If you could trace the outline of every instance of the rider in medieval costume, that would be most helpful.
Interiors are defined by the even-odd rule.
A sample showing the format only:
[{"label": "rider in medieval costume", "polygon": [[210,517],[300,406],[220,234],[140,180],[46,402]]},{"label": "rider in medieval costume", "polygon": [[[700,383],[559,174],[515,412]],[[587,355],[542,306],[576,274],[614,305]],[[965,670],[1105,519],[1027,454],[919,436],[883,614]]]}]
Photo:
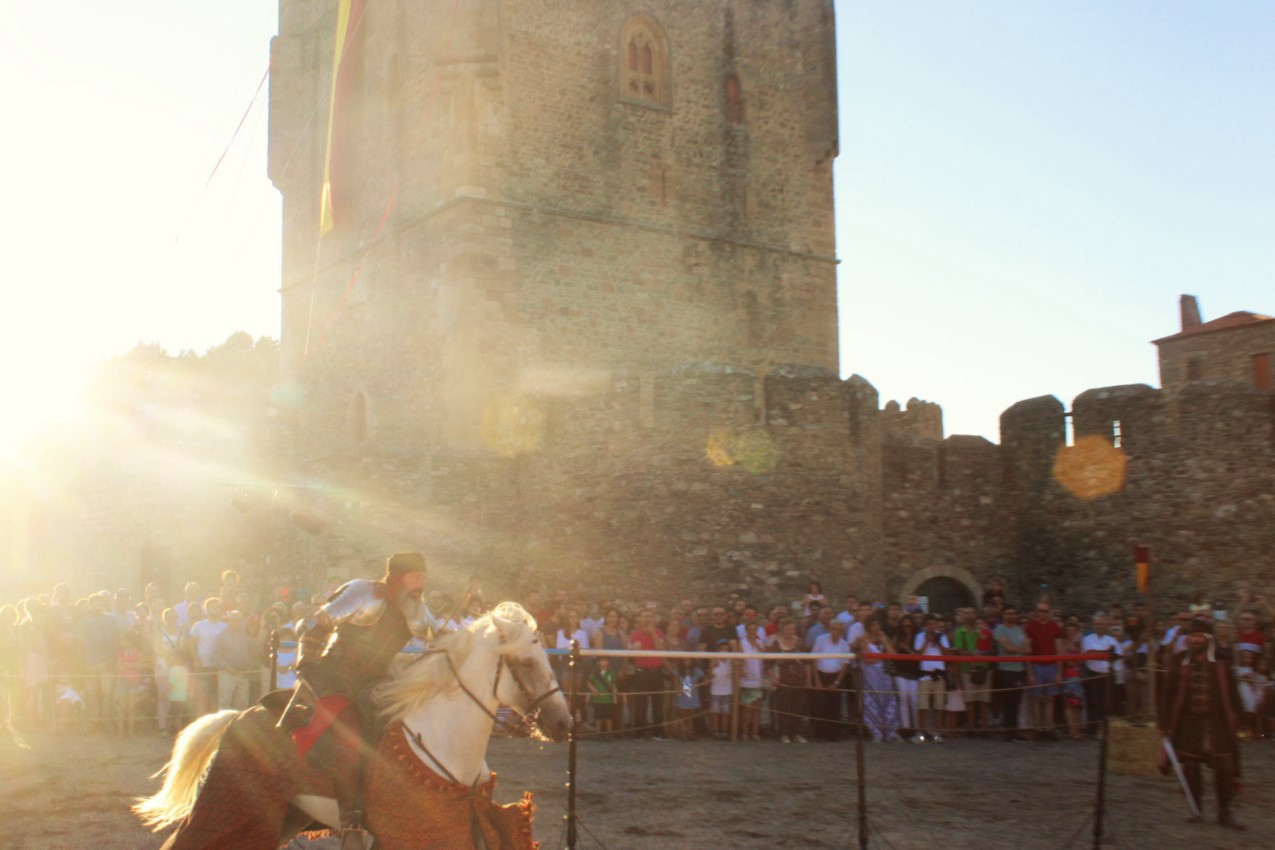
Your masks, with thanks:
[{"label": "rider in medieval costume", "polygon": [[[1242,828],[1233,820],[1230,809],[1231,800],[1240,775],[1239,752],[1237,737],[1239,704],[1237,687],[1227,664],[1215,659],[1210,623],[1201,617],[1193,621],[1186,643],[1187,648],[1169,667],[1167,684],[1160,707],[1159,726],[1162,735],[1169,739],[1180,761],[1187,786],[1198,808],[1202,808],[1201,765],[1212,768],[1217,799],[1217,818],[1220,825],[1237,829]],[[1161,770],[1167,772],[1168,755],[1164,753],[1161,760]],[[1199,815],[1193,815],[1190,820],[1199,820]]]},{"label": "rider in medieval costume", "polygon": [[[362,827],[361,792],[364,770],[371,746],[375,715],[370,696],[371,688],[387,676],[395,656],[413,636],[429,639],[438,629],[438,624],[421,597],[426,579],[426,560],[420,552],[396,553],[387,559],[385,575],[378,580],[356,579],[341,586],[308,622],[301,644],[297,669],[304,686],[312,690],[316,700],[294,699],[294,704],[312,702],[315,713],[335,715],[330,725],[316,722],[318,742],[310,751],[311,763],[324,766],[331,778],[341,817],[344,846],[360,846],[365,834]],[[295,718],[285,716],[280,725],[293,726]],[[294,735],[306,735],[308,730],[298,730]]]}]

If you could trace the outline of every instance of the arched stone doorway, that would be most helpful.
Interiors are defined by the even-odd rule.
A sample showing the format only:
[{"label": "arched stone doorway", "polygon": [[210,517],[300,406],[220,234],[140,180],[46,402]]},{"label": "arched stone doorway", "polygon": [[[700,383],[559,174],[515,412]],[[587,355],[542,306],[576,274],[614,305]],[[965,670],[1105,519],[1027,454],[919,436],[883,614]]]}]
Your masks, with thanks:
[{"label": "arched stone doorway", "polygon": [[901,596],[904,600],[911,595],[928,598],[927,610],[950,616],[960,607],[978,606],[984,590],[969,572],[960,568],[948,566],[936,566],[919,571],[906,582],[901,591]]}]

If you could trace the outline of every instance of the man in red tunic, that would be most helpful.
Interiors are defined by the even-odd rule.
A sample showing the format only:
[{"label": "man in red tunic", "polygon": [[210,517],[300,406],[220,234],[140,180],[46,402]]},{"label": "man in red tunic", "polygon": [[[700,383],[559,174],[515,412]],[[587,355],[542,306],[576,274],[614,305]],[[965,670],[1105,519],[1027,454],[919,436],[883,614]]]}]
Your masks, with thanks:
[{"label": "man in red tunic", "polygon": [[[1239,701],[1237,688],[1227,664],[1218,662],[1214,656],[1210,622],[1203,617],[1192,620],[1186,642],[1187,648],[1170,666],[1159,714],[1159,728],[1162,735],[1170,740],[1181,763],[1188,787],[1198,806],[1202,808],[1201,765],[1207,765],[1213,770],[1218,812],[1218,823],[1229,828],[1242,829],[1231,816],[1230,803],[1240,772],[1237,738]],[[1161,770],[1167,770],[1168,756],[1164,753],[1161,760]],[[1193,815],[1191,821],[1200,819]]]}]

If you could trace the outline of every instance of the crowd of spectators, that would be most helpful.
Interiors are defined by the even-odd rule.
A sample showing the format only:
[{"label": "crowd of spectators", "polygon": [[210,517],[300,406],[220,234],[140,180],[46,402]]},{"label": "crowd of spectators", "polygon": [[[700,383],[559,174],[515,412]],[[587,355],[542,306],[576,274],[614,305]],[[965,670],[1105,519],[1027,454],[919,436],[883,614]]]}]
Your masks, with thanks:
[{"label": "crowd of spectators", "polygon": [[[1186,625],[1198,615],[1214,619],[1216,649],[1240,681],[1246,736],[1265,739],[1275,705],[1270,676],[1272,616],[1262,597],[1243,599],[1231,610],[1216,609],[1201,599],[1161,621],[1153,621],[1144,602],[1084,614],[1060,611],[1045,594],[1021,607],[996,579],[977,607],[959,608],[953,616],[927,610],[915,596],[898,603],[864,600],[851,593],[830,601],[816,581],[802,600],[760,607],[740,593],[729,593],[720,604],[618,605],[612,599],[585,600],[559,590],[549,602],[533,590],[522,603],[538,620],[545,646],[565,650],[575,642],[594,649],[784,654],[792,659],[670,659],[660,656],[585,659],[571,682],[565,656],[554,658],[564,688],[578,695],[572,709],[588,735],[691,740],[706,736],[751,741],[770,735],[786,743],[837,740],[857,734],[875,741],[941,742],[954,735],[1024,739],[1083,738],[1096,732],[1106,714],[1149,716],[1154,677],[1183,646]],[[51,593],[0,606],[0,718],[20,728],[59,733],[176,734],[194,717],[213,710],[246,708],[271,686],[272,635],[279,647],[272,683],[287,688],[295,680],[296,630],[326,596],[261,601],[228,569],[212,594],[188,582],[177,601],[164,600],[160,587],[149,583],[136,600],[128,588],[76,597],[69,584],[56,584]],[[426,603],[451,628],[463,627],[486,610],[477,595],[458,602],[431,590]],[[995,660],[1017,655],[1062,657],[1039,663]],[[1111,653],[1112,661],[1082,657],[1091,652]],[[953,656],[978,657],[978,662],[951,662]]]},{"label": "crowd of spectators", "polygon": [[[130,589],[104,590],[77,597],[69,584],[59,583],[50,592],[0,606],[0,717],[18,728],[57,733],[104,733],[122,737],[143,733],[176,734],[195,716],[222,708],[244,709],[268,687],[271,633],[290,638],[290,624],[314,611],[314,599],[288,604],[279,600],[259,608],[235,571],[226,570],[213,596],[191,581],[184,586],[180,600],[165,600],[157,583],[147,584],[138,600]],[[278,663],[279,681],[285,685],[294,674],[295,650],[280,651]]]},{"label": "crowd of spectators", "polygon": [[[1007,598],[1004,582],[996,579],[977,606],[960,607],[950,616],[926,609],[915,596],[901,602],[867,601],[850,592],[834,603],[814,581],[803,600],[760,607],[738,593],[730,593],[721,603],[629,606],[575,599],[562,590],[547,605],[539,592],[530,593],[524,605],[538,618],[546,645],[565,650],[574,642],[597,649],[813,654],[828,658],[687,660],[657,657],[620,658],[583,664],[573,691],[581,695],[573,708],[594,735],[689,739],[705,736],[752,741],[769,734],[784,742],[829,741],[859,735],[874,741],[942,742],[954,735],[1018,740],[1082,740],[1097,734],[1106,715],[1151,717],[1155,680],[1185,647],[1186,626],[1197,616],[1212,620],[1216,654],[1231,665],[1243,700],[1245,737],[1266,739],[1275,709],[1275,690],[1270,677],[1272,617],[1263,597],[1241,599],[1232,610],[1217,608],[1198,597],[1192,605],[1155,622],[1145,603],[1115,604],[1082,615],[1059,609],[1044,592],[1025,606]],[[559,658],[563,687],[572,685]],[[1026,661],[996,661],[997,657],[1026,656]],[[986,659],[956,662],[953,656]]]}]

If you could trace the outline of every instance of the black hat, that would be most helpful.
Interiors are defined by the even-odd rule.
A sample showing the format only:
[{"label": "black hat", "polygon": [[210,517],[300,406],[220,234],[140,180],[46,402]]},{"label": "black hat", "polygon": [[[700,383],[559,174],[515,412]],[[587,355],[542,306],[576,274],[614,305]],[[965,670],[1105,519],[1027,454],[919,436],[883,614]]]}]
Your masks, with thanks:
[{"label": "black hat", "polygon": [[393,554],[386,561],[386,575],[402,574],[414,572],[427,572],[425,556],[418,552],[406,552]]}]

